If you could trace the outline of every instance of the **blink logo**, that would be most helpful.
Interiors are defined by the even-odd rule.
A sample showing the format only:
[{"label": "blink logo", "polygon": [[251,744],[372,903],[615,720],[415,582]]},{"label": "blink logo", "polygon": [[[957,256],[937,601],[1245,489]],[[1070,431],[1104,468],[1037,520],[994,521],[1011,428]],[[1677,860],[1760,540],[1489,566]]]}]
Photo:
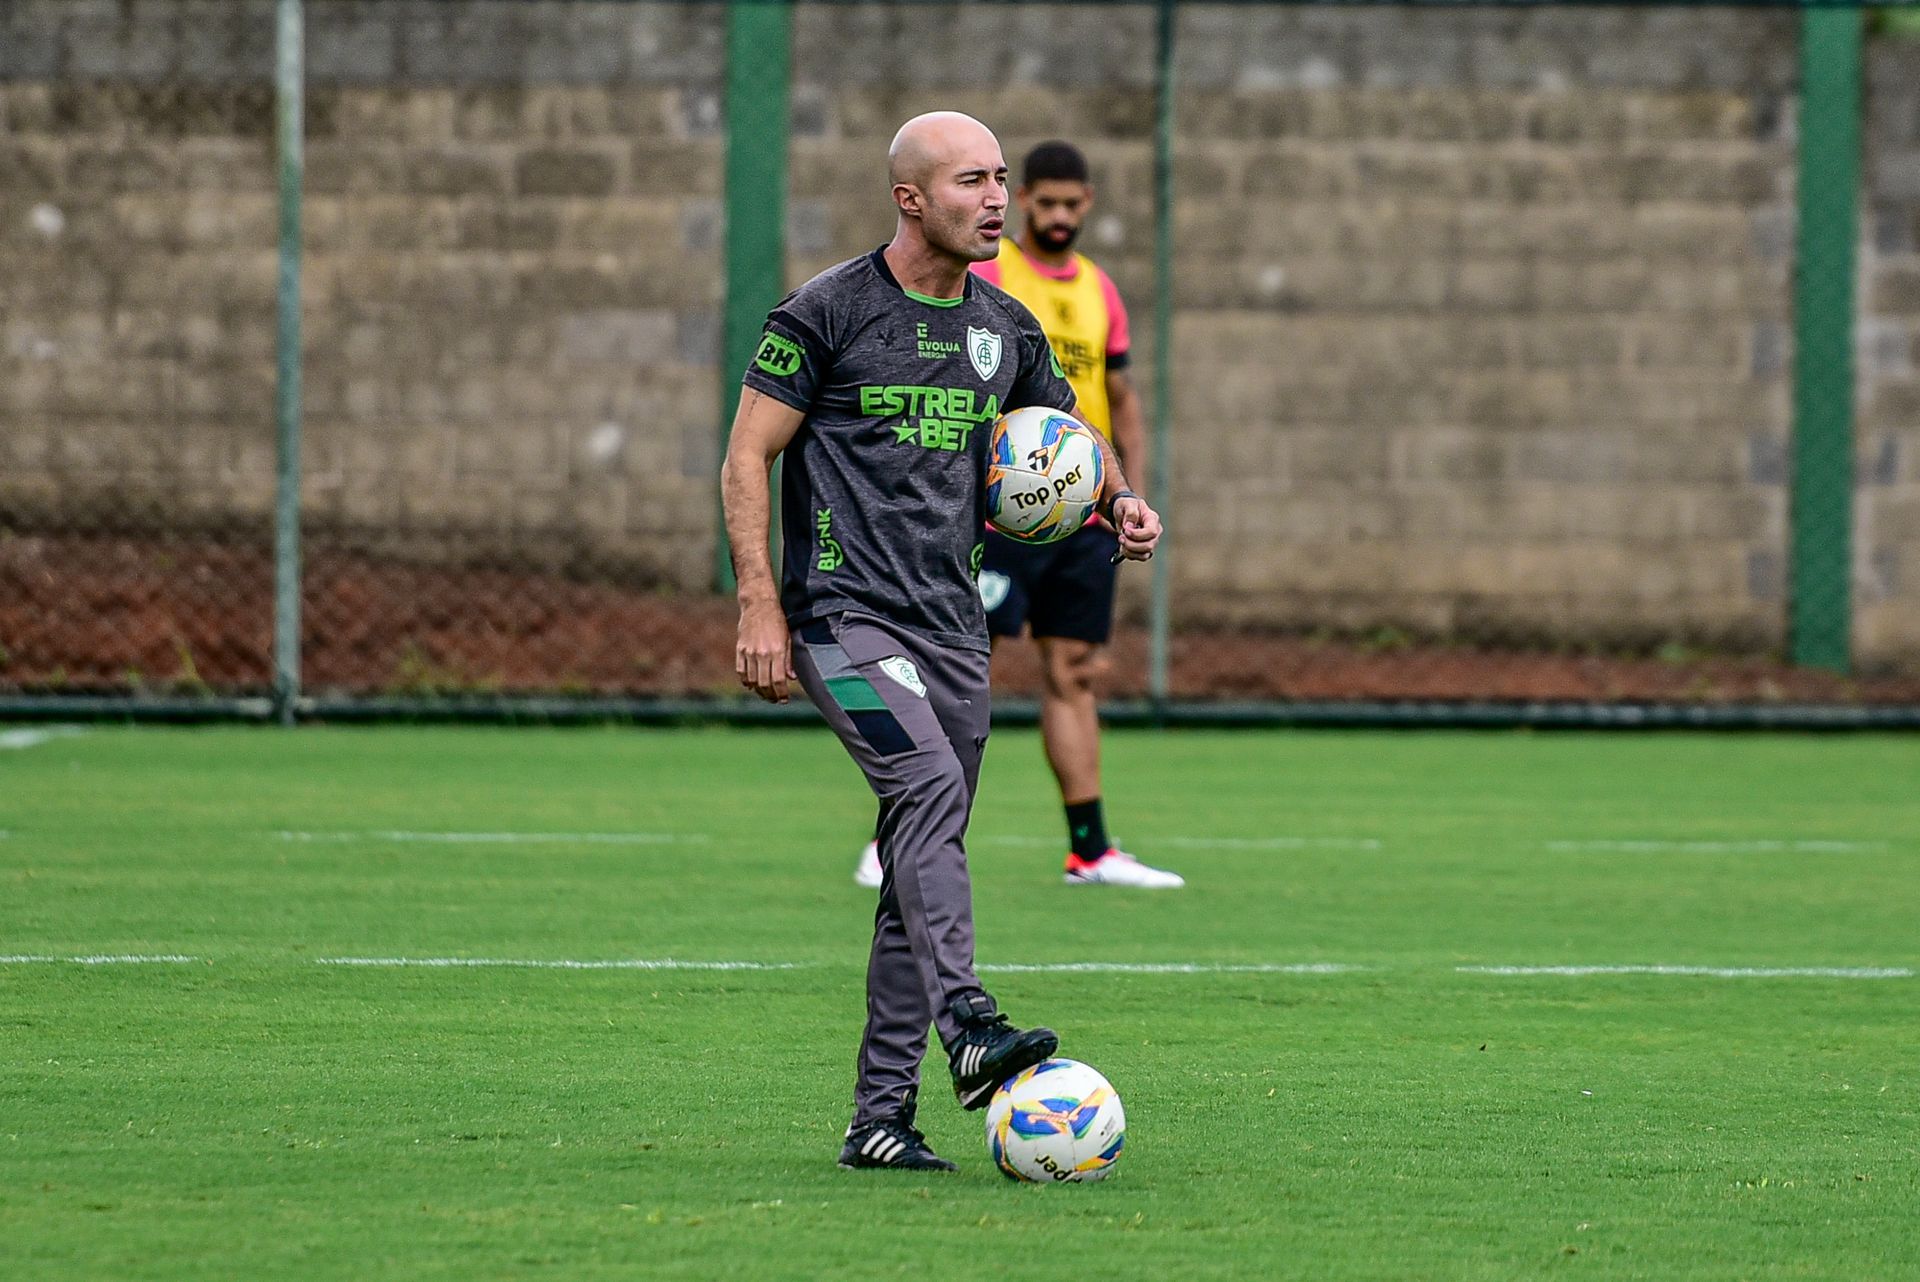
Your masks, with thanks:
[{"label": "blink logo", "polygon": [[832,513],[829,507],[818,510],[815,520],[817,534],[818,554],[816,564],[818,570],[825,573],[831,573],[845,563],[845,557],[840,545],[832,534]]}]

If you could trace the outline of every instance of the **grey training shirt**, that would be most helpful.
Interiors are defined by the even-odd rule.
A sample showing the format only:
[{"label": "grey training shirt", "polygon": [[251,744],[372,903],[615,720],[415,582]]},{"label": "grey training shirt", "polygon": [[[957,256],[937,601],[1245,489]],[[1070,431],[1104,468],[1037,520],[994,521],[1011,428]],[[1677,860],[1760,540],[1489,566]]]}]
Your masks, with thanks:
[{"label": "grey training shirt", "polygon": [[902,289],[878,250],[824,271],[775,307],[744,383],[807,415],[784,455],[782,489],[782,606],[792,625],[845,611],[873,614],[944,646],[989,650],[984,612],[975,584],[982,552],[988,427],[1002,412],[1031,405],[1070,410],[1075,400],[1038,323],[1021,303],[968,272],[963,298],[937,301]]}]

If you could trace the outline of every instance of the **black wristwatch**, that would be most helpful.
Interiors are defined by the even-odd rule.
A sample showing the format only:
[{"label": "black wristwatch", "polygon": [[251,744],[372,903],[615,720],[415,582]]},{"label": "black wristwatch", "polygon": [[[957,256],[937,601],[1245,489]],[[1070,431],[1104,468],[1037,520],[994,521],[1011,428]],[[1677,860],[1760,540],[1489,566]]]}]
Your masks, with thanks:
[{"label": "black wristwatch", "polygon": [[1139,496],[1129,489],[1123,488],[1109,497],[1105,503],[1104,517],[1111,523],[1115,523],[1114,512],[1115,505],[1123,498],[1138,498]]}]

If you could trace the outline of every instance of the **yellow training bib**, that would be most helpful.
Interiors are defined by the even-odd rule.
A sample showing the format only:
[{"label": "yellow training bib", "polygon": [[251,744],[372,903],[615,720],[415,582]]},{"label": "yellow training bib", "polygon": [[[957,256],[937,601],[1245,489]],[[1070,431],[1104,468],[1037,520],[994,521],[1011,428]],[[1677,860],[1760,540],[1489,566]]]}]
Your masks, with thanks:
[{"label": "yellow training bib", "polygon": [[1042,327],[1063,370],[1078,399],[1080,416],[1110,439],[1112,433],[1106,385],[1106,352],[1111,322],[1098,273],[1091,261],[1076,252],[1072,255],[1077,271],[1070,280],[1056,280],[1037,271],[1023,251],[1010,238],[1001,240],[998,256],[1000,286],[1028,307]]}]

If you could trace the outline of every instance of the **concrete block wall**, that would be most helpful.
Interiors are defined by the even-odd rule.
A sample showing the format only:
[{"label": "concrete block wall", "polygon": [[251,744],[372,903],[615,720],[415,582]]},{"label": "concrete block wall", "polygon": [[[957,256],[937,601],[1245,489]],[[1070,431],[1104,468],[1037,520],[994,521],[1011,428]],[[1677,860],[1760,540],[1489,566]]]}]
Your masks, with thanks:
[{"label": "concrete block wall", "polygon": [[[1177,619],[1312,629],[1403,629],[1484,640],[1695,641],[1745,648],[1782,640],[1787,478],[1780,462],[1789,430],[1796,19],[1783,14],[1567,10],[1449,12],[1190,6],[1180,16],[1174,344]],[[871,12],[857,39],[881,52],[851,78],[840,71],[838,16],[802,9],[797,79],[819,131],[800,142],[793,189],[818,241],[795,261],[796,277],[884,238],[891,226],[877,161],[900,118],[941,105],[971,111],[999,129],[1011,162],[1043,136],[1073,137],[1091,153],[1101,200],[1084,248],[1109,269],[1143,322],[1152,303],[1152,13],[1063,9],[967,14],[972,26],[948,36],[927,13]],[[881,70],[952,37],[976,56],[916,64],[918,83],[875,85]],[[1144,323],[1136,329],[1143,380],[1151,358]]]},{"label": "concrete block wall", "polygon": [[1867,67],[1866,154],[1861,282],[1863,295],[1858,343],[1857,449],[1855,547],[1855,651],[1867,657],[1892,659],[1920,655],[1920,42],[1884,40],[1871,46]]},{"label": "concrete block wall", "polygon": [[[322,542],[415,557],[482,555],[531,568],[596,564],[636,583],[703,590],[710,579],[720,326],[723,23],[719,6],[310,0],[305,197],[305,509]],[[272,503],[277,208],[272,84],[273,4],[256,0],[20,0],[0,10],[0,499],[79,529],[174,523],[259,531]]]},{"label": "concrete block wall", "polygon": [[[1797,17],[1783,12],[1673,9],[1403,10],[1189,5],[1180,17],[1175,383],[1178,619],[1358,631],[1389,626],[1482,639],[1778,645],[1785,594]],[[631,581],[702,591],[711,561],[721,293],[724,30],[719,6],[537,0],[309,0],[307,506],[317,522],[364,545],[416,557],[482,551],[505,563],[612,566]],[[13,0],[0,25],[0,504],[91,519],[259,520],[271,501],[273,285],[272,6],[265,0]],[[999,130],[1011,160],[1044,136],[1073,137],[1093,155],[1101,202],[1085,241],[1134,306],[1139,375],[1151,370],[1153,14],[1145,7],[805,5],[796,10],[788,256],[794,282],[889,235],[883,149],[901,119],[933,106],[970,110]],[[1863,258],[1858,651],[1870,662],[1920,663],[1920,112],[1914,50],[1875,46]]]}]

